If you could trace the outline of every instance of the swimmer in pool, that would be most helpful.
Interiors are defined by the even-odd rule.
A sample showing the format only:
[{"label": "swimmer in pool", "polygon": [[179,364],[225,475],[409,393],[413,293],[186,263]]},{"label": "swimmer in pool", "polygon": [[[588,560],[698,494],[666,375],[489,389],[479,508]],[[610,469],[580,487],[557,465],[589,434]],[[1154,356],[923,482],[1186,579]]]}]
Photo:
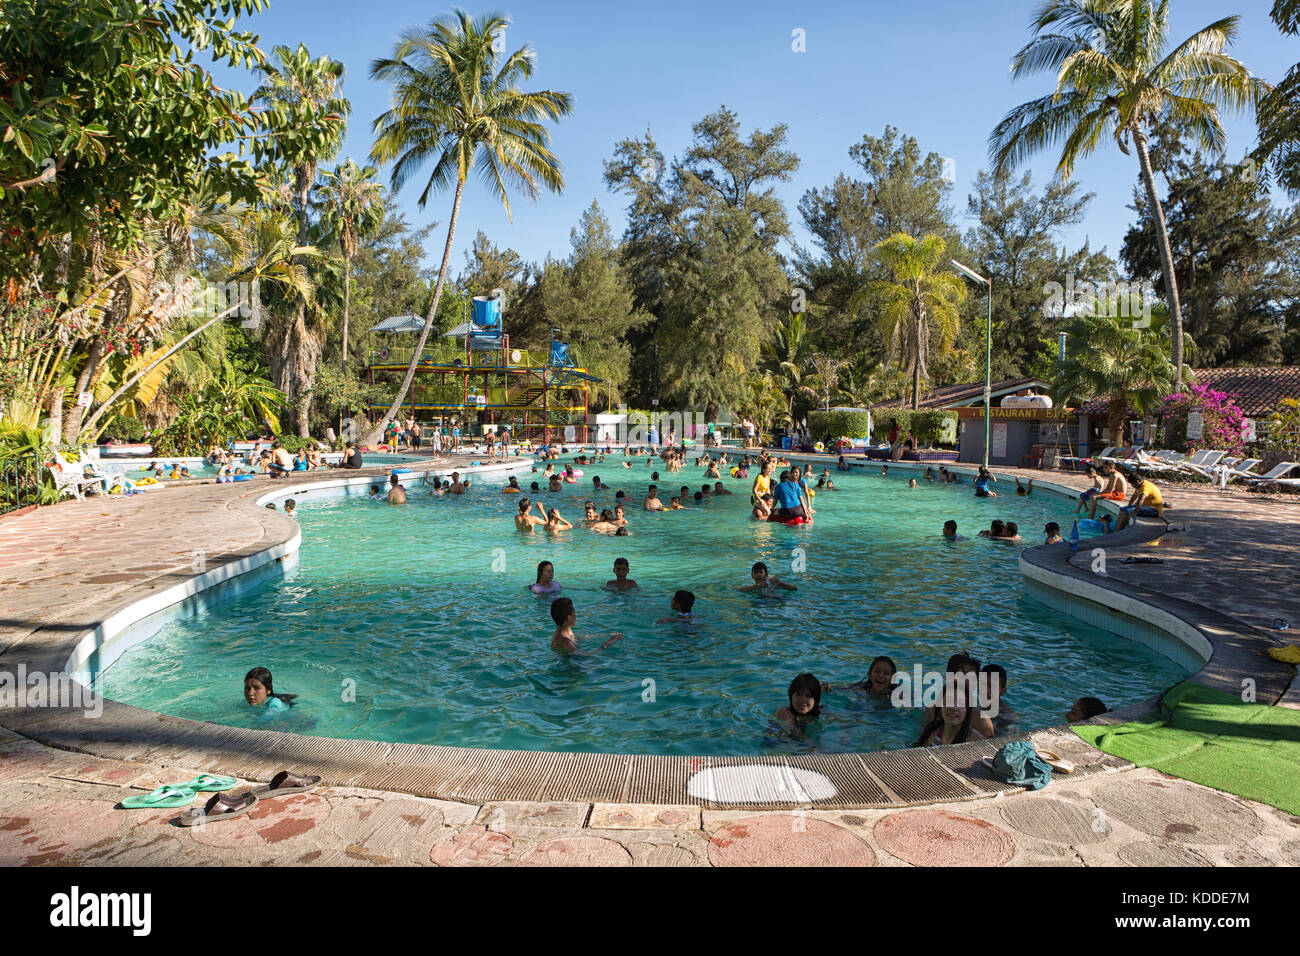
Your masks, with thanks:
[{"label": "swimmer in pool", "polygon": [[787,727],[801,727],[815,721],[821,716],[820,701],[823,687],[813,674],[805,673],[795,676],[788,688],[788,706],[783,707],[776,712],[775,719]]},{"label": "swimmer in pool", "polygon": [[637,582],[627,577],[629,570],[629,561],[621,556],[614,561],[613,568],[615,577],[605,583],[605,588],[614,591],[624,591],[638,588]]},{"label": "swimmer in pool", "polygon": [[528,587],[534,594],[555,594],[562,590],[561,586],[554,579],[554,567],[551,561],[543,561],[538,564],[537,571],[537,581],[532,585]]},{"label": "swimmer in pool", "polygon": [[523,490],[519,485],[517,476],[510,476],[508,485],[502,489],[502,494],[522,494]]},{"label": "swimmer in pool", "polygon": [[558,509],[552,508],[547,513],[547,520],[545,526],[545,530],[552,533],[572,529],[573,525],[561,516]]},{"label": "swimmer in pool", "polygon": [[272,674],[266,667],[255,667],[247,673],[244,682],[244,697],[250,707],[265,707],[266,712],[280,712],[292,707],[297,695],[291,694],[278,694],[274,692]]},{"label": "swimmer in pool", "polygon": [[734,493],[726,489],[722,482],[719,481],[715,483],[712,494],[716,495],[732,495]]},{"label": "swimmer in pool", "polygon": [[[894,675],[897,671],[897,666],[891,657],[879,656],[872,659],[867,678],[844,686],[842,690],[852,690],[866,693],[870,696],[882,699],[888,699],[892,693]],[[823,692],[831,692],[832,688],[830,684],[822,684]]]},{"label": "swimmer in pool", "polygon": [[518,512],[514,518],[517,530],[521,532],[532,532],[537,525],[546,525],[546,511],[538,501],[536,505],[541,516],[535,516],[530,513],[533,506],[527,496],[519,499]]},{"label": "swimmer in pool", "polygon": [[[579,640],[572,630],[576,620],[576,611],[572,601],[567,598],[559,598],[551,604],[551,615],[556,627],[551,639],[551,649],[563,655],[568,656],[585,653],[579,650]],[[621,632],[615,632],[598,648],[597,652],[602,651],[624,637]]]},{"label": "swimmer in pool", "polygon": [[604,509],[597,520],[590,525],[590,530],[597,533],[615,534],[620,530],[620,526],[615,523],[613,517],[613,513],[608,509]]},{"label": "swimmer in pool", "polygon": [[752,584],[740,587],[739,590],[743,592],[754,592],[758,591],[767,592],[777,589],[796,591],[796,587],[785,582],[774,576],[770,576],[766,564],[762,562],[756,562],[751,569]]},{"label": "swimmer in pool", "polygon": [[670,616],[658,619],[655,623],[657,625],[671,623],[688,623],[694,620],[693,615],[693,605],[695,601],[695,596],[692,592],[684,590],[678,590],[674,595],[670,603],[670,608],[674,613]]}]

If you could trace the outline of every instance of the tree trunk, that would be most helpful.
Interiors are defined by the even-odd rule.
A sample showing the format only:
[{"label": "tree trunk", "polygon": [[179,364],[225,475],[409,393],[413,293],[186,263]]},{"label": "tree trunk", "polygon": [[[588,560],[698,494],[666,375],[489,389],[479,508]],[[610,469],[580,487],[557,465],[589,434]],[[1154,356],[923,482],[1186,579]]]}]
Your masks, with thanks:
[{"label": "tree trunk", "polygon": [[351,256],[345,260],[345,297],[342,336],[342,362],[341,366],[342,372],[346,375],[348,363],[348,343],[350,300],[350,286]]},{"label": "tree trunk", "polygon": [[1142,178],[1155,222],[1163,277],[1170,308],[1171,322],[1171,360],[1174,367],[1174,393],[1182,391],[1183,347],[1183,321],[1166,220],[1158,197],[1145,134],[1135,130],[1134,141],[1138,154]]},{"label": "tree trunk", "polygon": [[1127,417],[1128,402],[1126,394],[1113,394],[1109,397],[1108,412],[1108,425],[1111,443],[1118,448],[1123,447],[1124,443],[1125,422]]},{"label": "tree trunk", "polygon": [[[92,341],[87,359],[77,379],[73,392],[74,398],[79,398],[80,394],[88,390],[104,354],[105,343],[102,335],[97,335]],[[63,427],[63,443],[67,445],[75,444],[80,433],[82,420],[86,409],[79,404],[74,404],[68,415]]]},{"label": "tree trunk", "polygon": [[85,429],[89,430],[110,407],[138,381],[172,356],[194,338],[218,321],[233,313],[243,306],[243,302],[215,316],[187,335],[172,346],[161,356],[134,375],[105,400],[85,424]]},{"label": "tree trunk", "polygon": [[402,384],[393,403],[378,423],[360,440],[363,445],[377,444],[385,428],[400,408],[411,386],[427,340],[433,326],[446,278],[464,185],[463,179],[458,179],[446,243],[432,302],[428,311],[422,331]]}]

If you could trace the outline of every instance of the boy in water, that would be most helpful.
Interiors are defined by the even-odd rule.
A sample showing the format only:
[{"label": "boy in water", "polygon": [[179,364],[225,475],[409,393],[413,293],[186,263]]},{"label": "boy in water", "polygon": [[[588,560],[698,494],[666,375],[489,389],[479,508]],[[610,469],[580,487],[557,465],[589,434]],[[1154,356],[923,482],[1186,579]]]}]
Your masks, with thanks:
[{"label": "boy in water", "polygon": [[753,580],[753,584],[740,587],[741,592],[770,591],[777,588],[796,591],[796,587],[780,580],[774,576],[769,576],[768,569],[764,562],[756,562],[751,569],[751,576]]},{"label": "boy in water", "polygon": [[678,590],[674,595],[670,603],[670,609],[675,613],[671,615],[657,620],[654,624],[679,623],[690,622],[694,620],[692,611],[695,597],[692,592],[684,590]]},{"label": "boy in water", "polygon": [[726,489],[722,482],[716,482],[712,493],[715,495],[732,495],[734,493]]},{"label": "boy in water", "polygon": [[[559,598],[551,604],[551,616],[556,625],[551,642],[551,649],[563,655],[569,656],[581,653],[578,649],[579,641],[572,628],[576,622],[576,611],[570,598]],[[598,648],[597,653],[605,649],[623,637],[623,633],[615,632]]]},{"label": "boy in water", "polygon": [[944,538],[950,541],[964,540],[964,538],[957,533],[957,523],[951,519],[944,522],[942,534]]},{"label": "boy in water", "polygon": [[987,712],[994,709],[994,702],[996,702],[996,713],[992,714],[995,732],[1004,733],[1020,718],[1005,702],[1004,697],[1007,685],[1007,671],[998,664],[987,664],[981,669],[988,683],[988,701],[982,709]]},{"label": "boy in water", "polygon": [[657,486],[652,484],[649,487],[647,495],[643,503],[644,510],[649,511],[656,511],[663,510],[663,505],[657,495]]},{"label": "boy in water", "polygon": [[624,591],[638,588],[637,582],[628,578],[629,568],[629,561],[625,558],[621,557],[615,560],[613,567],[615,578],[605,583],[605,589],[617,591]]}]

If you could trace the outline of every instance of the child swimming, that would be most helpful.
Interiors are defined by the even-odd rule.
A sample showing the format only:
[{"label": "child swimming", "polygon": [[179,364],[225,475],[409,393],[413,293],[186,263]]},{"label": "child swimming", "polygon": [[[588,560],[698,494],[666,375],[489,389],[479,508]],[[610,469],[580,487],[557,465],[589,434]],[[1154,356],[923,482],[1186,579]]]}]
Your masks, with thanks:
[{"label": "child swimming", "polygon": [[796,591],[796,587],[785,582],[774,576],[770,576],[766,564],[762,562],[757,562],[752,566],[751,573],[753,583],[739,588],[743,592],[749,592],[762,591],[769,592],[775,589],[782,589]]},{"label": "child swimming", "polygon": [[796,676],[787,688],[788,706],[780,708],[774,716],[777,721],[789,727],[802,727],[815,721],[821,717],[820,700],[823,686],[812,673],[804,673]]},{"label": "child swimming", "polygon": [[249,706],[256,707],[264,706],[268,713],[282,712],[293,706],[297,695],[291,694],[276,694],[273,689],[272,673],[265,667],[255,667],[246,674],[244,681],[244,697]]},{"label": "child swimming", "polygon": [[[551,603],[551,615],[556,627],[551,639],[551,649],[565,656],[580,654],[578,637],[573,633],[573,627],[576,622],[576,610],[570,598],[560,598]],[[598,648],[597,652],[602,651],[624,637],[623,633],[615,632]]]},{"label": "child swimming", "polygon": [[693,620],[693,605],[695,601],[695,596],[692,592],[685,590],[677,590],[671,600],[670,608],[674,613],[670,616],[658,619],[654,624],[678,623],[689,622]]},{"label": "child swimming", "polygon": [[538,564],[537,571],[537,581],[532,585],[528,587],[534,594],[551,594],[558,593],[562,588],[554,579],[554,567],[551,561],[543,561]]},{"label": "child swimming", "polygon": [[613,566],[615,578],[606,582],[605,588],[610,590],[621,591],[637,589],[638,585],[635,581],[627,577],[629,570],[629,562],[625,557],[615,559]]}]

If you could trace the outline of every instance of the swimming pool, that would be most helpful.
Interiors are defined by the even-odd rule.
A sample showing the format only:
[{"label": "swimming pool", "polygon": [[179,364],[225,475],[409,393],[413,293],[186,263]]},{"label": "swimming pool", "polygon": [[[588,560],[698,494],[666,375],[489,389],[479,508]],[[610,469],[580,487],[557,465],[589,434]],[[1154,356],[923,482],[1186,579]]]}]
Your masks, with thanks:
[{"label": "swimming pool", "polygon": [[[500,494],[500,482],[484,483],[462,498],[431,498],[416,485],[403,509],[357,497],[299,502],[304,540],[297,569],[211,612],[171,625],[130,650],[99,679],[96,689],[121,701],[187,718],[326,736],[477,747],[589,752],[736,755],[803,752],[849,752],[910,746],[918,733],[918,715],[852,693],[823,696],[824,719],[807,735],[794,736],[771,724],[791,677],[806,670],[835,685],[862,679],[876,654],[892,655],[902,669],[942,670],[949,655],[961,649],[1009,669],[1008,701],[1020,716],[1019,730],[1059,723],[1074,698],[1090,694],[1113,706],[1140,699],[1181,679],[1186,671],[1146,648],[1064,617],[1027,598],[1016,566],[1020,547],[973,538],[994,517],[1016,520],[1035,544],[1047,519],[1068,527],[1072,504],[1052,495],[975,499],[969,485],[907,487],[907,473],[834,475],[844,490],[819,495],[817,524],[796,529],[747,521],[749,481],[725,481],[739,493],[685,513],[647,514],[638,508],[650,471],[642,461],[629,472],[613,461],[588,469],[584,483],[538,497],[577,520],[594,470],[639,500],[629,511],[632,535],[615,539],[578,529],[558,535],[519,535],[512,527],[517,498]],[[526,590],[543,559],[556,562],[556,577],[578,608],[578,635],[624,632],[625,639],[599,655],[564,660],[550,651],[549,601]],[[256,665],[272,669],[276,691],[300,694],[299,705],[283,718],[264,718],[241,703],[242,675]],[[800,589],[771,599],[737,592],[757,559]],[[690,627],[654,625],[678,587],[697,593],[697,623]],[[627,556],[641,591],[619,595],[600,590],[616,557]],[[705,483],[694,465],[659,482],[663,489]],[[945,543],[938,529],[950,517],[969,540]],[[613,506],[613,490],[591,496],[599,507]]]},{"label": "swimming pool", "polygon": [[[145,477],[149,464],[162,464],[165,480],[170,473],[173,462],[189,470],[191,478],[215,478],[219,471],[219,467],[202,458],[127,458],[116,457],[104,459],[107,463],[126,466],[126,476],[130,479]],[[385,466],[419,460],[423,459],[405,455],[377,453],[366,453],[363,457],[366,466]],[[324,457],[326,461],[335,463],[342,460],[342,453],[327,453]],[[241,459],[238,467],[248,467]]]}]

